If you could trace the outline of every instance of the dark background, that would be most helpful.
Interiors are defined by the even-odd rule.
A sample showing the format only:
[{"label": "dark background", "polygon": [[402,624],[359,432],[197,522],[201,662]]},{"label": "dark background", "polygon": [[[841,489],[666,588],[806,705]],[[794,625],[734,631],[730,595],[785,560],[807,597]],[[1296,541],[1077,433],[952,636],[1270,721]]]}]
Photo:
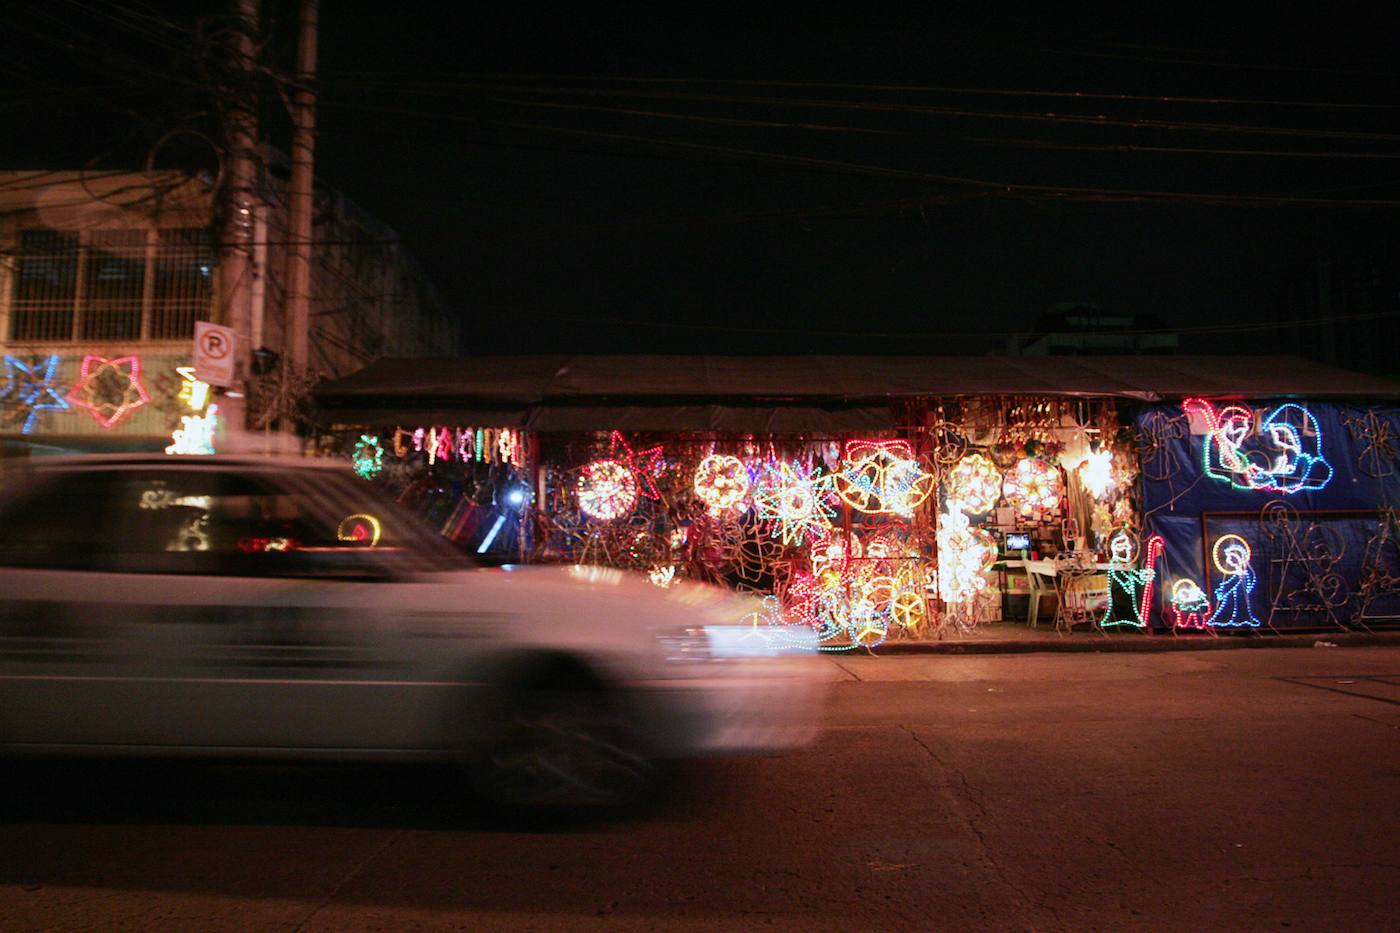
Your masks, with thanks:
[{"label": "dark background", "polygon": [[[798,14],[749,8],[590,10],[580,6],[321,3],[318,175],[396,229],[464,319],[467,352],[998,352],[1056,302],[1084,302],[1182,330],[1184,351],[1298,352],[1372,371],[1391,372],[1400,301],[1395,224],[1400,193],[1400,82],[1385,21],[1359,13],[1194,19],[1175,8],[1019,17],[978,4],[898,16],[868,5],[808,7]],[[208,61],[225,20],[222,3],[23,1],[7,7],[0,106],[9,128],[0,156],[3,168],[140,167],[160,136],[179,127],[218,132]],[[274,144],[288,148],[288,122],[276,90],[293,63],[296,5],[288,0],[264,5],[263,123]],[[192,136],[161,146],[155,163],[194,167],[215,157]]]}]

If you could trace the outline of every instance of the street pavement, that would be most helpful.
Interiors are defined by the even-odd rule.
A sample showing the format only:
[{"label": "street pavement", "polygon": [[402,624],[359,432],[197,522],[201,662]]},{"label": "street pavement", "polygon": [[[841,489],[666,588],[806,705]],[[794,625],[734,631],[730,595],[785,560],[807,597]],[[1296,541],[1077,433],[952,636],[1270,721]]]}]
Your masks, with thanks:
[{"label": "street pavement", "polygon": [[446,769],[215,765],[11,764],[0,812],[0,929],[323,930],[665,929],[1396,930],[1400,915],[1400,647],[1341,647],[1162,653],[945,655],[826,658],[832,689],[827,731],[815,747],[783,757],[710,762],[680,775],[672,794],[649,813],[627,821],[546,829],[504,825],[480,808],[451,806],[457,776]]}]

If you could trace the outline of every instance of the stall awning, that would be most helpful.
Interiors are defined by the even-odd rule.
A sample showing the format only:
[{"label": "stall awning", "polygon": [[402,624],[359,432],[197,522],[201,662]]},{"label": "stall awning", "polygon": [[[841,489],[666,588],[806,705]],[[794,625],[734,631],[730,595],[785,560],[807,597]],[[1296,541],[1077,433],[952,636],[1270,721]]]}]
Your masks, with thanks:
[{"label": "stall awning", "polygon": [[890,403],[902,398],[1007,395],[1128,398],[1149,401],[1200,395],[1217,398],[1400,399],[1400,384],[1287,356],[921,357],[806,356],[800,357],[642,356],[582,356],[552,355],[381,360],[350,376],[323,385],[315,392],[323,410],[334,422],[371,424],[468,422],[526,426],[539,431],[603,430],[609,428],[775,433],[879,429],[894,424]]}]

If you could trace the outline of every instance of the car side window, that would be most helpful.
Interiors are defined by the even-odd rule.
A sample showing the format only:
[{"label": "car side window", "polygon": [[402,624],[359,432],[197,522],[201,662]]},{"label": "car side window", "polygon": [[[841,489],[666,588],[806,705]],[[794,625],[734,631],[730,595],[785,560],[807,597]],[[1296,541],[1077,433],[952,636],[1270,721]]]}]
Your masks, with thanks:
[{"label": "car side window", "polygon": [[52,569],[111,570],[114,544],[107,519],[111,503],[110,475],[77,471],[44,478],[0,509],[0,566]]},{"label": "car side window", "polygon": [[299,497],[269,478],[209,469],[133,471],[119,475],[113,496],[112,523],[122,544],[120,561],[129,572],[236,576],[373,577],[378,573],[361,540],[330,527],[309,511]]}]

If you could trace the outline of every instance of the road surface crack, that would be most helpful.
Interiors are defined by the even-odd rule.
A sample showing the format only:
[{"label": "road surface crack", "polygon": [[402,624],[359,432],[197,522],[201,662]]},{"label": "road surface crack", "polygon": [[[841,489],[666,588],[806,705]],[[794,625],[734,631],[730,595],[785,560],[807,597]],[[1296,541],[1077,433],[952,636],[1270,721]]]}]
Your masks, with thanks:
[{"label": "road surface crack", "polygon": [[905,726],[913,740],[939,768],[955,777],[957,786],[961,788],[961,795],[970,805],[973,811],[966,814],[966,825],[976,839],[980,858],[989,867],[998,881],[1017,896],[1022,903],[1036,910],[1042,910],[1049,914],[1058,926],[1059,918],[1055,908],[1047,904],[1044,897],[1035,897],[1023,887],[1012,880],[995,856],[980,823],[986,822],[988,814],[986,807],[963,771],[946,760],[921,738],[912,726]]},{"label": "road surface crack", "polygon": [[388,834],[381,844],[374,849],[348,871],[332,889],[295,928],[292,933],[300,933],[314,918],[321,910],[337,898],[340,892],[373,861],[385,852],[397,839],[400,833],[394,830]]}]

